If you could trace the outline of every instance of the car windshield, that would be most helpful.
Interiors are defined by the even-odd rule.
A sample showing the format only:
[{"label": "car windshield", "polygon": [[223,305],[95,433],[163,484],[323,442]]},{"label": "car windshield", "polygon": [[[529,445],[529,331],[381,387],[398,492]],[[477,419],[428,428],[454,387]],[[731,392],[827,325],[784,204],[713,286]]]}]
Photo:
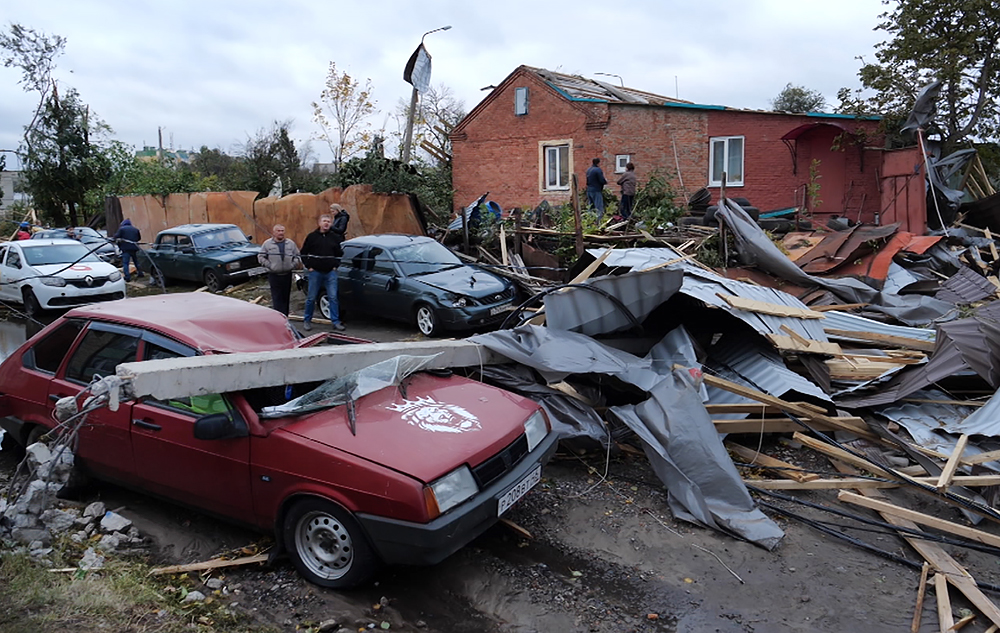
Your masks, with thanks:
[{"label": "car windshield", "polygon": [[404,275],[409,276],[421,275],[445,269],[463,265],[460,259],[446,247],[435,241],[423,241],[392,250],[393,257],[401,269]]},{"label": "car windshield", "polygon": [[82,244],[44,244],[36,246],[21,246],[27,263],[32,266],[56,264],[70,264],[78,262],[100,262],[101,260],[90,252],[89,248]]},{"label": "car windshield", "polygon": [[214,248],[218,248],[224,245],[233,244],[239,244],[248,242],[247,238],[239,228],[235,227],[228,227],[204,233],[197,234],[192,236],[194,246],[201,249]]}]

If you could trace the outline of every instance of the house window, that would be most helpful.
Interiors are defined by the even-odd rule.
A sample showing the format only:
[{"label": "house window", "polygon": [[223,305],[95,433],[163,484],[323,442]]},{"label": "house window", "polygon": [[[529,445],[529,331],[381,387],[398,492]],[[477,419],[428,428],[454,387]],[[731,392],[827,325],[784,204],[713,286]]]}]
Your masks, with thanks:
[{"label": "house window", "polygon": [[528,87],[519,87],[515,89],[515,116],[521,116],[528,114]]},{"label": "house window", "polygon": [[722,185],[722,174],[726,174],[726,186],[744,186],[744,136],[732,136],[730,137],[714,137],[710,139],[710,171],[709,186],[717,187]]},{"label": "house window", "polygon": [[616,156],[615,161],[615,173],[623,173],[626,171],[627,165],[631,160],[631,155],[625,155],[621,154]]},{"label": "house window", "polygon": [[570,142],[554,142],[550,144],[542,144],[543,158],[543,190],[568,190],[570,186]]}]

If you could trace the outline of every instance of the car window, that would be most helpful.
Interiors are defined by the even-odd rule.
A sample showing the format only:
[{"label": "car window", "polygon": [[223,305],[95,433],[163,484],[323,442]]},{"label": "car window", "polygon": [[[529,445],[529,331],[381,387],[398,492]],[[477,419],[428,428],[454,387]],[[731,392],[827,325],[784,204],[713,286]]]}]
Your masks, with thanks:
[{"label": "car window", "polygon": [[66,371],[66,378],[75,382],[89,383],[95,375],[102,377],[114,374],[117,366],[122,363],[136,361],[139,340],[138,336],[111,331],[98,330],[90,328],[70,359]]},{"label": "car window", "polygon": [[83,322],[76,320],[68,320],[33,345],[29,352],[23,356],[24,367],[35,369],[53,374],[57,371],[65,355],[83,327]]},{"label": "car window", "polygon": [[192,236],[194,246],[198,248],[209,248],[222,246],[226,244],[232,244],[247,243],[247,238],[238,227],[233,226],[226,228],[199,234]]},{"label": "car window", "polygon": [[392,260],[392,253],[378,247],[373,247],[370,252],[370,256],[373,260],[372,271],[387,274],[395,274],[395,269]]},{"label": "car window", "polygon": [[71,264],[79,262],[98,262],[102,261],[81,243],[74,244],[51,244],[29,245],[23,246],[24,258],[27,264],[33,266],[57,264]]},{"label": "car window", "polygon": [[168,246],[173,247],[176,243],[176,236],[171,234],[169,235],[160,235],[157,239],[157,246]]},{"label": "car window", "polygon": [[7,265],[10,267],[20,269],[21,267],[21,257],[19,252],[15,248],[10,248],[7,257]]},{"label": "car window", "polygon": [[[225,398],[219,394],[207,394],[196,396],[163,400],[148,398],[146,402],[158,405],[199,417],[203,415],[222,413],[228,414],[231,410]],[[175,343],[164,343],[173,349],[146,340],[143,360],[154,360],[174,358],[194,355],[195,351]]]},{"label": "car window", "polygon": [[191,236],[178,236],[177,242],[179,247],[191,246]]},{"label": "car window", "polygon": [[444,269],[463,265],[460,259],[447,248],[436,241],[429,240],[414,243],[393,250],[393,255],[404,275],[409,276],[424,274]]},{"label": "car window", "polygon": [[342,261],[350,261],[355,268],[360,268],[361,256],[365,247],[357,245],[343,245],[342,248],[343,254]]}]

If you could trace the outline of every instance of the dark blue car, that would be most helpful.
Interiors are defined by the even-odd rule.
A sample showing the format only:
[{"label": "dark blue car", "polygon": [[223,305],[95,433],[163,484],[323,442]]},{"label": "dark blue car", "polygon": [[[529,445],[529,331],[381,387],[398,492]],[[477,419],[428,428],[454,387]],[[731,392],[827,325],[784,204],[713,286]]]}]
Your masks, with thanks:
[{"label": "dark blue car", "polygon": [[[443,331],[478,328],[501,322],[515,306],[516,288],[510,281],[476,266],[464,263],[450,250],[429,237],[384,234],[364,236],[346,241],[342,245],[344,253],[338,270],[340,309],[352,315],[358,313],[368,314],[414,323],[425,336],[435,336]],[[318,306],[324,317],[329,318],[329,308],[325,294],[321,294]],[[299,286],[305,289],[304,278]]]}]

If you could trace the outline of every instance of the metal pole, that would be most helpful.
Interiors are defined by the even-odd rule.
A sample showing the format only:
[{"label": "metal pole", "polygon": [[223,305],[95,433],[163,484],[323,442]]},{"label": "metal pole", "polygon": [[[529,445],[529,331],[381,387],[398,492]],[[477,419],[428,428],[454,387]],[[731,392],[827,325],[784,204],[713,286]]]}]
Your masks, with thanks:
[{"label": "metal pole", "polygon": [[410,162],[412,138],[413,129],[415,121],[415,116],[418,99],[418,92],[415,85],[412,90],[407,125],[404,137],[402,161],[405,165]]}]

